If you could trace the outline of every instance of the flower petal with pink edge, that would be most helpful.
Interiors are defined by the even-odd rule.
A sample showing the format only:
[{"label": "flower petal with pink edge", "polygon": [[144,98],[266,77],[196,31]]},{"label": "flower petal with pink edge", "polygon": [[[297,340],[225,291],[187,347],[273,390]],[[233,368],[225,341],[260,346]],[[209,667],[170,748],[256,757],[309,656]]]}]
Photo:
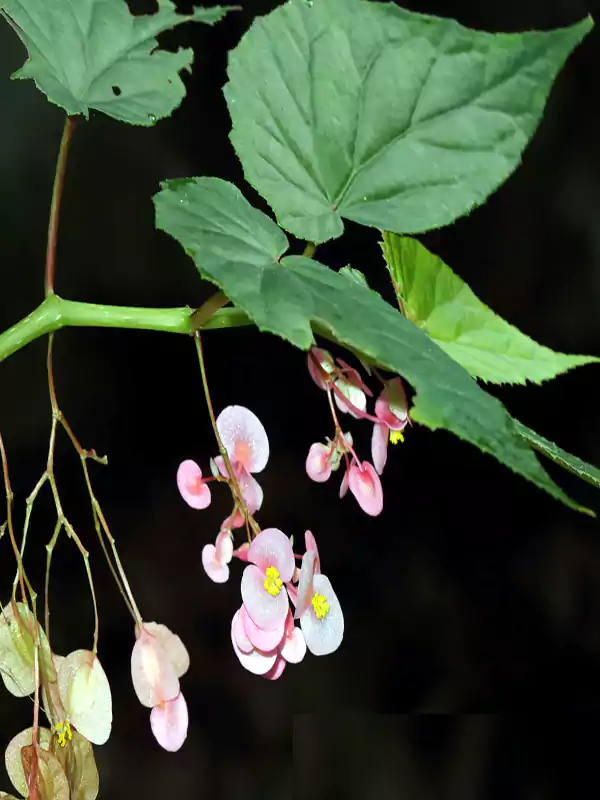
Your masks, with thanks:
[{"label": "flower petal with pink edge", "polygon": [[224,583],[228,580],[230,571],[228,564],[221,563],[217,558],[215,545],[211,544],[206,544],[203,549],[201,557],[204,570],[208,577],[215,583]]},{"label": "flower petal with pink edge", "polygon": [[[144,627],[145,631],[156,638],[167,654],[174,668],[178,678],[185,674],[189,668],[190,662],[189,654],[180,637],[174,633],[166,625],[153,622],[145,622]],[[139,636],[139,628],[135,631]]]},{"label": "flower petal with pink edge", "polygon": [[256,415],[247,408],[240,406],[229,406],[220,413],[216,421],[220,437],[231,460],[238,462],[249,472],[260,472],[265,468],[269,455],[269,444],[266,432],[262,424]]},{"label": "flower petal with pink edge", "polygon": [[335,386],[339,391],[334,391],[334,396],[335,402],[341,412],[347,413],[356,418],[360,418],[361,413],[366,411],[367,400],[365,393],[361,388],[346,380],[339,379],[335,382]]},{"label": "flower petal with pink edge", "polygon": [[387,425],[382,423],[380,424],[375,423],[373,429],[371,447],[371,452],[374,466],[378,474],[381,475],[385,466],[387,460],[387,456],[389,429]]},{"label": "flower petal with pink edge", "polygon": [[315,566],[314,569],[315,573],[320,573],[320,559],[317,545],[316,540],[314,536],[311,531],[307,530],[305,533],[305,547],[307,551],[310,550],[314,551],[316,558]]},{"label": "flower petal with pink edge", "polygon": [[313,592],[313,576],[315,571],[316,553],[312,550],[307,550],[303,556],[298,587],[296,603],[295,618],[300,618],[310,604]]},{"label": "flower petal with pink edge", "polygon": [[305,638],[301,628],[295,626],[292,632],[286,639],[284,644],[280,651],[281,656],[289,663],[297,664],[302,661],[306,653],[307,647]]},{"label": "flower petal with pink edge", "polygon": [[289,539],[281,530],[274,528],[266,528],[251,543],[248,553],[248,560],[258,566],[263,572],[270,566],[275,567],[284,583],[290,581],[294,571],[295,561],[291,543]]},{"label": "flower petal with pink edge", "polygon": [[376,516],[381,513],[383,506],[383,493],[380,480],[373,466],[367,460],[361,464],[353,463],[350,468],[349,475],[349,487],[363,511],[372,516]]},{"label": "flower petal with pink edge", "polygon": [[326,482],[330,476],[332,471],[332,467],[330,459],[330,448],[321,443],[314,443],[310,447],[305,466],[308,477],[315,482]]},{"label": "flower petal with pink edge", "polygon": [[231,530],[240,528],[245,525],[245,521],[243,516],[237,507],[221,524],[221,529],[229,529]]},{"label": "flower petal with pink edge", "polygon": [[231,635],[240,651],[246,654],[251,653],[255,648],[245,632],[241,612],[244,607],[243,604],[235,614],[232,621]]},{"label": "flower petal with pink edge", "polygon": [[156,638],[143,628],[132,650],[131,661],[131,672],[134,689],[141,704],[151,708],[176,697],[180,692],[179,682],[175,669],[165,649]]},{"label": "flower petal with pink edge", "polygon": [[248,560],[248,553],[250,545],[248,542],[243,542],[237,549],[233,551],[233,556],[237,558],[242,561],[247,562]]},{"label": "flower petal with pink edge", "polygon": [[309,352],[307,358],[307,363],[309,372],[313,380],[319,388],[326,389],[326,382],[329,382],[329,376],[335,373],[336,369],[333,357],[325,350],[314,347]]},{"label": "flower petal with pink edge", "polygon": [[340,486],[339,495],[340,499],[344,497],[347,493],[349,486],[349,477],[350,469],[346,469]]},{"label": "flower petal with pink edge", "polygon": [[344,619],[340,604],[331,586],[329,579],[321,574],[313,577],[313,587],[318,596],[323,597],[329,606],[324,617],[319,618],[312,603],[300,619],[300,624],[307,646],[311,653],[318,656],[333,653],[339,646],[343,638],[344,628]]},{"label": "flower petal with pink edge", "polygon": [[278,648],[284,636],[285,626],[285,620],[276,628],[270,630],[259,627],[250,616],[245,606],[243,604],[240,610],[240,616],[246,635],[253,647],[264,652],[272,651]]},{"label": "flower petal with pink edge", "polygon": [[243,467],[238,478],[238,483],[242,493],[244,500],[248,508],[248,512],[252,515],[261,508],[263,501],[263,491],[257,480],[248,472]]},{"label": "flower petal with pink edge", "polygon": [[277,659],[278,655],[277,651],[266,653],[262,653],[261,651],[254,649],[249,653],[245,653],[241,651],[237,643],[236,637],[234,635],[234,622],[238,612],[237,611],[232,622],[232,631],[231,635],[232,645],[238,659],[244,668],[256,675],[264,675],[273,667]]},{"label": "flower petal with pink edge", "polygon": [[375,415],[392,430],[400,430],[404,428],[408,421],[408,405],[402,382],[399,377],[387,382],[376,402],[375,407]]},{"label": "flower petal with pink edge", "polygon": [[186,702],[181,691],[177,697],[153,708],[150,715],[150,722],[152,731],[159,745],[169,752],[175,752],[179,750],[187,737],[188,725],[188,711]]},{"label": "flower petal with pink edge", "polygon": [[227,564],[231,562],[233,554],[233,539],[231,531],[226,529],[222,529],[217,536],[215,543],[216,553],[215,551],[215,556],[220,563]]},{"label": "flower petal with pink edge", "polygon": [[263,629],[277,629],[285,619],[289,606],[289,602],[286,590],[283,586],[277,595],[273,596],[265,589],[265,573],[251,563],[245,569],[242,575],[241,586],[242,599],[248,613],[256,624]]},{"label": "flower petal with pink edge", "polygon": [[337,362],[341,367],[344,374],[344,379],[364,391],[367,396],[371,397],[373,394],[371,390],[363,380],[358,370],[352,367],[342,359],[338,357]]},{"label": "flower petal with pink edge", "polygon": [[281,677],[285,669],[286,665],[286,660],[278,653],[275,663],[271,669],[266,673],[262,677],[269,680],[276,680]]},{"label": "flower petal with pink edge", "polygon": [[177,485],[182,497],[188,505],[195,509],[201,510],[206,508],[211,503],[211,494],[209,486],[202,480],[202,472],[199,466],[192,460],[185,460],[180,465],[177,472]]}]

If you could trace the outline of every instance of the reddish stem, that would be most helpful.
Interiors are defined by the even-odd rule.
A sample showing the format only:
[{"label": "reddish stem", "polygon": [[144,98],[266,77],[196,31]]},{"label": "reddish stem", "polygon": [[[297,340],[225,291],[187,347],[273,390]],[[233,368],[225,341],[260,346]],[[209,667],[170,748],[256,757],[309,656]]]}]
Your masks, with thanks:
[{"label": "reddish stem", "polygon": [[54,295],[55,259],[60,207],[64,184],[70,142],[77,118],[68,116],[65,122],[56,168],[51,205],[48,230],[45,272],[45,296]]}]

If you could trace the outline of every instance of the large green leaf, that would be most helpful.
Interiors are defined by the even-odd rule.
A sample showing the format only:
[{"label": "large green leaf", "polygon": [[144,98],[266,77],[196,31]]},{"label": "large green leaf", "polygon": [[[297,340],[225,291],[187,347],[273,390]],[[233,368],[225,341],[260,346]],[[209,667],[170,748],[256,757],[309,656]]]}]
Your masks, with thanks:
[{"label": "large green leaf", "polygon": [[234,304],[245,311],[261,330],[273,332],[305,350],[314,343],[313,331],[345,345],[377,364],[406,378],[418,392],[411,417],[433,429],[444,428],[496,456],[499,460],[570,506],[576,507],[543,470],[534,453],[516,432],[512,420],[498,401],[481,389],[465,370],[442,351],[429,337],[371,290],[313,260],[300,256],[282,256],[288,245],[286,237],[275,223],[247,202],[236,187],[218,179],[198,178],[184,181],[169,181],[155,198],[157,226],[177,239],[193,259],[202,276],[220,287]]},{"label": "large green leaf", "polygon": [[177,14],[173,3],[168,0],[159,0],[159,8],[156,14],[132,17],[125,0],[0,0],[0,9],[28,49],[29,59],[14,77],[32,79],[51,101],[64,108],[68,113],[88,116],[91,109],[99,110],[116,119],[133,124],[150,125],[167,116],[180,104],[185,94],[185,87],[179,76],[181,71],[192,66],[193,50],[186,49],[173,53],[158,49],[157,35],[183,22],[196,21],[211,24],[221,19],[228,10],[220,7],[195,9],[190,15]]},{"label": "large green leaf", "polygon": [[552,82],[571,51],[592,27],[591,18],[559,31],[496,35],[469,29],[452,20],[412,13],[389,3],[369,3],[358,0],[293,0],[255,22],[230,57],[225,93],[233,123],[231,138],[249,182],[268,200],[282,226],[301,238],[321,242],[342,234],[342,218],[400,233],[415,233],[448,224],[481,203],[513,172],[540,119]]},{"label": "large green leaf", "polygon": [[537,343],[504,320],[478,299],[465,282],[442,261],[417,240],[384,232],[383,251],[396,293],[408,318],[424,330],[455,360],[473,376],[489,382],[524,384],[528,381],[539,383],[577,366],[600,361],[597,357],[558,353]]}]

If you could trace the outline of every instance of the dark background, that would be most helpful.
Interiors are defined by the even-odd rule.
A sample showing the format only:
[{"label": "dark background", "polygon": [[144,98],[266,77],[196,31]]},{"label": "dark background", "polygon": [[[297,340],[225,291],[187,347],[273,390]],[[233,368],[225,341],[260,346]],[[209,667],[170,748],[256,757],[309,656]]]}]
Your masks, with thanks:
[{"label": "dark background", "polygon": [[[161,797],[268,798],[276,797],[483,798],[549,800],[593,794],[600,688],[600,548],[597,524],[564,508],[490,458],[445,433],[411,429],[405,445],[392,450],[383,480],[386,504],[380,519],[366,518],[351,497],[338,501],[337,478],[324,485],[311,484],[303,469],[308,446],[331,432],[326,399],[307,377],[304,355],[275,338],[242,329],[204,335],[214,405],[247,404],[262,418],[271,440],[272,458],[260,479],[266,494],[259,521],[301,538],[306,527],[316,534],[324,566],[343,605],[347,632],[341,649],[329,658],[308,657],[273,684],[243,671],[231,648],[228,625],[240,601],[238,563],[225,586],[212,585],[201,568],[200,548],[214,538],[229,506],[224,489],[206,512],[192,512],[179,497],[174,478],[179,461],[192,456],[204,466],[216,451],[203,401],[193,344],[184,337],[111,330],[67,330],[56,336],[56,378],[60,404],[84,445],[109,454],[109,468],[92,466],[95,484],[143,616],[164,623],[181,635],[191,654],[191,669],[181,682],[190,710],[190,736],[176,756],[159,750],[132,689],[129,668],[134,629],[97,545],[76,456],[63,438],[57,449],[57,478],[67,512],[90,551],[101,612],[100,656],[113,688],[114,724],[110,742],[96,749],[103,798]],[[98,114],[76,130],[65,188],[55,288],[65,297],[96,302],[156,306],[198,306],[210,293],[176,243],[154,229],[151,197],[164,177],[214,175],[237,182],[255,204],[228,139],[229,121],[222,93],[227,55],[257,13],[267,12],[274,3],[243,2],[243,10],[216,27],[186,26],[164,40],[195,47],[196,62],[182,109],[152,130],[127,127]],[[568,352],[600,353],[600,34],[596,30],[575,52],[554,88],[544,120],[519,169],[484,207],[454,225],[423,237],[496,311],[543,344]],[[24,60],[23,47],[7,25],[0,23],[0,182],[0,329],[17,321],[41,301],[47,215],[63,117],[29,82],[9,82],[8,77]],[[27,497],[44,468],[50,421],[45,374],[45,342],[38,340],[0,366],[0,426],[7,443],[19,520]],[[581,457],[600,464],[597,368],[587,366],[542,387],[494,389],[513,414]],[[511,31],[567,25],[596,9],[582,0],[513,0],[502,2],[406,2],[413,10],[454,16],[470,27]],[[82,560],[64,535],[57,546],[51,589],[53,648],[60,653],[92,645],[92,613]],[[336,268],[350,262],[391,300],[374,231],[348,224],[344,238],[319,249],[319,259]],[[27,566],[42,587],[45,549],[55,523],[46,494],[34,509]],[[2,691],[0,749],[31,720],[31,706]],[[580,501],[600,510],[599,496],[592,488],[552,468],[551,473]],[[9,542],[0,543],[0,575],[7,599],[14,571]],[[367,454],[371,426],[357,423],[351,426],[361,451]],[[152,10],[140,0],[131,9]]]}]

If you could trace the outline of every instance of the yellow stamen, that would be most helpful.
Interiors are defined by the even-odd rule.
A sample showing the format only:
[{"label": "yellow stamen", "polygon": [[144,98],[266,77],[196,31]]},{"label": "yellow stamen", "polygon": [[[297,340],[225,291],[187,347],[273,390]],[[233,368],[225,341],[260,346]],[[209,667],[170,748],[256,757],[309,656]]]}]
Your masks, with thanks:
[{"label": "yellow stamen", "polygon": [[392,444],[395,445],[399,442],[404,442],[404,436],[401,430],[389,430],[389,439]]},{"label": "yellow stamen", "polygon": [[311,601],[315,614],[318,619],[323,619],[327,614],[329,610],[330,606],[326,599],[325,595],[319,595],[316,591],[313,596]]},{"label": "yellow stamen", "polygon": [[283,584],[282,580],[279,576],[278,570],[275,567],[271,566],[266,569],[265,574],[264,587],[269,594],[276,597],[279,593]]},{"label": "yellow stamen", "polygon": [[63,749],[66,745],[67,739],[72,741],[72,734],[71,727],[69,721],[57,723],[55,727],[55,731],[58,735],[58,743]]}]

